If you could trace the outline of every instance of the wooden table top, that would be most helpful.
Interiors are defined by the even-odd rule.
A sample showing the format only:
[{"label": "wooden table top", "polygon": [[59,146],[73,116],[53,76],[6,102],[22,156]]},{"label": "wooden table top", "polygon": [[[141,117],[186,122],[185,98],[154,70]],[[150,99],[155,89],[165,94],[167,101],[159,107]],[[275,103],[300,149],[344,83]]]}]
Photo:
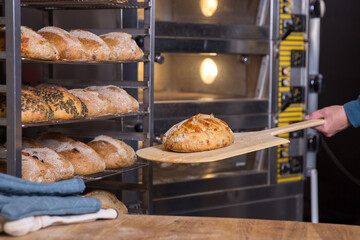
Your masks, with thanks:
[{"label": "wooden table top", "polygon": [[341,225],[333,224],[316,224],[301,222],[281,221],[227,218],[191,217],[165,216],[133,215],[123,215],[115,220],[101,220],[92,222],[59,226],[52,226],[24,236],[16,238],[0,234],[0,239],[5,240],[47,240],[54,239],[69,240],[94,239],[98,240],[127,239],[158,239],[175,240],[204,239],[208,240],[215,239],[227,240],[235,239],[258,240],[300,240],[304,239],[309,240],[351,240],[360,239],[360,226]]}]

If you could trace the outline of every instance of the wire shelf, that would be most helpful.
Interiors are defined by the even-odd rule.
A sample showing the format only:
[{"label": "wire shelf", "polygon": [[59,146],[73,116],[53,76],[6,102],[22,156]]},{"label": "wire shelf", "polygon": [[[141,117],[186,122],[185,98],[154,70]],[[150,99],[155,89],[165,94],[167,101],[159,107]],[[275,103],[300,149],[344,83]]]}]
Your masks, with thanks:
[{"label": "wire shelf", "polygon": [[42,9],[47,10],[72,9],[142,9],[149,8],[151,4],[147,1],[143,2],[131,2],[120,0],[50,0],[52,1],[46,0],[21,0],[21,6],[26,7],[30,7]]},{"label": "wire shelf", "polygon": [[100,180],[104,178],[113,176],[127,172],[135,170],[148,166],[148,163],[140,162],[136,162],[134,165],[127,167],[115,169],[109,169],[102,172],[97,173],[89,175],[83,176],[78,176],[84,180],[84,182],[88,182]]}]

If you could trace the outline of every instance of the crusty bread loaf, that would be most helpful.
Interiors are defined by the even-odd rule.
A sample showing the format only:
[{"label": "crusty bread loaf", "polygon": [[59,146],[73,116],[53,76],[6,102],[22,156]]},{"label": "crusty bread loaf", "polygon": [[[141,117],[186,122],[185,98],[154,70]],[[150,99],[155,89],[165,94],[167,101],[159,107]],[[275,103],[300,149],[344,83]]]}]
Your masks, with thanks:
[{"label": "crusty bread loaf", "polygon": [[37,88],[33,90],[35,94],[43,99],[52,109],[54,113],[54,120],[65,119],[71,119],[82,118],[87,116],[87,109],[85,104],[79,99],[67,91],[62,89],[54,88]]},{"label": "crusty bread loaf", "polygon": [[[39,34],[30,28],[21,25],[21,56],[25,58],[41,59],[46,60],[59,60],[59,54],[56,48],[44,38]],[[0,50],[5,52],[5,27],[0,30]]]},{"label": "crusty bread loaf", "polygon": [[130,34],[122,32],[112,32],[100,36],[105,42],[109,47],[111,51],[110,56],[110,60],[117,61],[135,60],[139,60],[143,57],[143,53],[136,43],[131,37],[132,37]]},{"label": "crusty bread loaf", "polygon": [[93,117],[100,116],[108,114],[112,114],[116,113],[116,109],[112,103],[100,93],[95,91],[90,91],[83,89],[71,89],[73,90],[69,90],[69,92],[80,99],[86,106],[88,111],[88,115],[89,117]]},{"label": "crusty bread loaf", "polygon": [[98,36],[90,32],[78,29],[74,30],[71,30],[69,33],[75,37],[79,39],[82,44],[84,49],[90,57],[91,60],[96,61],[105,61],[109,60],[110,54],[110,50],[106,43]]},{"label": "crusty bread loaf", "polygon": [[87,144],[91,147],[105,160],[107,169],[126,167],[132,165],[136,162],[136,158],[135,151],[128,145],[122,141],[104,135],[100,135]]},{"label": "crusty bread loaf", "polygon": [[22,140],[22,146],[23,150],[25,148],[42,147],[44,146],[41,145],[33,139],[25,137],[23,137]]},{"label": "crusty bread loaf", "polygon": [[46,39],[55,46],[58,51],[61,60],[91,60],[87,53],[83,48],[83,46],[79,40],[68,32],[60,28],[52,26],[48,26],[38,30],[38,33]]},{"label": "crusty bread loaf", "polygon": [[[21,90],[22,95],[21,96],[21,114],[22,122],[24,123],[44,121],[51,120],[53,119],[53,111],[45,101],[41,98],[37,96],[32,92],[27,90]],[[6,94],[0,94],[0,117],[6,117]]]},{"label": "crusty bread loaf", "polygon": [[96,151],[82,142],[76,141],[63,135],[59,133],[47,133],[40,136],[37,140],[40,144],[50,148],[54,150],[71,162],[74,168],[74,175],[87,175],[103,171],[105,168],[105,161],[98,155]]},{"label": "crusty bread loaf", "polygon": [[112,208],[117,210],[118,214],[127,214],[128,212],[128,210],[124,204],[113,194],[109,192],[101,190],[96,190],[98,191],[93,191],[86,194],[84,195],[87,197],[95,198],[100,200],[102,204],[102,208],[105,209]]},{"label": "crusty bread loaf", "polygon": [[53,150],[49,148],[45,147],[32,147],[30,148],[23,148],[22,152],[28,153],[29,154],[33,157],[40,160],[41,161],[49,164],[53,166],[54,173],[56,181],[73,177],[74,173],[74,169],[70,161],[69,161],[59,154]]},{"label": "crusty bread loaf", "polygon": [[116,86],[110,85],[106,86],[91,86],[86,88],[85,90],[94,91],[98,92],[101,94],[111,102],[116,109],[117,113],[123,113],[134,112],[139,110],[139,103],[131,96],[124,90]]},{"label": "crusty bread loaf", "polygon": [[168,150],[179,152],[193,152],[209,150],[215,149],[227,146],[234,142],[234,134],[225,122],[217,118],[212,115],[202,114],[198,114],[175,125],[167,131],[164,137],[164,147]]}]

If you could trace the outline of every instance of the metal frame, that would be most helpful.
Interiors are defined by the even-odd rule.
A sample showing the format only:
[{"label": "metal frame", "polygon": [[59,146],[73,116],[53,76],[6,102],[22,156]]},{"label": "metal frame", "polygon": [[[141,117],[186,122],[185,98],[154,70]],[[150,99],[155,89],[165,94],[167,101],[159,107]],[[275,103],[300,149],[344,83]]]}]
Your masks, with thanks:
[{"label": "metal frame", "polygon": [[[39,123],[21,124],[21,64],[20,29],[21,23],[20,19],[21,5],[26,6],[44,9],[47,5],[47,0],[35,1],[29,1],[28,5],[21,3],[20,0],[5,0],[6,43],[6,87],[2,85],[0,89],[7,93],[7,114],[6,123],[3,119],[0,123],[7,126],[7,160],[8,158],[7,170],[8,174],[21,177],[21,171],[22,127],[34,127],[72,123],[78,123],[83,121],[102,120],[110,120],[115,117],[119,116],[107,116],[97,119],[86,119],[78,121],[74,120],[68,121],[52,121]],[[143,133],[121,133],[121,136],[126,136],[128,139],[142,141],[144,147],[151,146],[153,141],[153,98],[154,58],[155,8],[155,0],[150,0],[143,3],[138,3],[130,2],[127,4],[115,4],[103,6],[105,8],[120,8],[120,14],[122,18],[122,8],[136,9],[137,8],[144,8],[145,15],[144,26],[144,30],[130,29],[130,32],[137,32],[144,37],[144,52],[147,53],[142,61],[144,62],[144,83],[139,82],[133,83],[127,82],[119,85],[128,85],[132,88],[144,88],[143,95],[143,99],[144,103],[140,112],[127,115],[119,115],[122,117],[141,116],[143,125]],[[142,206],[147,214],[152,212],[152,168],[151,163],[145,165],[143,164],[127,170],[142,168],[142,184],[129,184],[128,190],[139,191],[136,189],[141,189],[142,197]],[[81,1],[61,1],[51,2],[57,6],[49,9],[44,16],[44,20],[51,25],[53,20],[52,10],[57,9],[80,9],[85,7]],[[103,176],[96,176],[90,179],[91,181],[99,179],[106,176],[120,173],[122,171],[114,172],[107,171]],[[50,63],[47,74],[52,80],[52,63],[64,64],[66,62],[50,62],[44,61],[44,63]],[[83,1],[91,4],[102,0]],[[66,6],[62,7],[64,2],[71,3],[71,6]],[[128,62],[121,62],[121,68]],[[95,8],[102,6],[95,4]],[[120,64],[111,62],[106,64]],[[105,63],[89,63],[92,64],[103,64]],[[34,7],[31,2],[36,3]],[[125,185],[128,183],[123,183],[119,185]],[[138,61],[128,61],[131,62],[140,62]],[[84,64],[82,63],[72,63],[75,64]],[[122,73],[119,79],[122,79]]]}]

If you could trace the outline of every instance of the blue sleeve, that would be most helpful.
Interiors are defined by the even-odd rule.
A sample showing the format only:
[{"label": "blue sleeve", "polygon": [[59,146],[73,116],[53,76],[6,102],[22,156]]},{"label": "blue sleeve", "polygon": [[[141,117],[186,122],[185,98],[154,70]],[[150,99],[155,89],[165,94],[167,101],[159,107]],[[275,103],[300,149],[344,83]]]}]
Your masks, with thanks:
[{"label": "blue sleeve", "polygon": [[347,116],[352,125],[356,128],[360,126],[360,95],[357,100],[354,100],[344,104],[344,108]]}]

